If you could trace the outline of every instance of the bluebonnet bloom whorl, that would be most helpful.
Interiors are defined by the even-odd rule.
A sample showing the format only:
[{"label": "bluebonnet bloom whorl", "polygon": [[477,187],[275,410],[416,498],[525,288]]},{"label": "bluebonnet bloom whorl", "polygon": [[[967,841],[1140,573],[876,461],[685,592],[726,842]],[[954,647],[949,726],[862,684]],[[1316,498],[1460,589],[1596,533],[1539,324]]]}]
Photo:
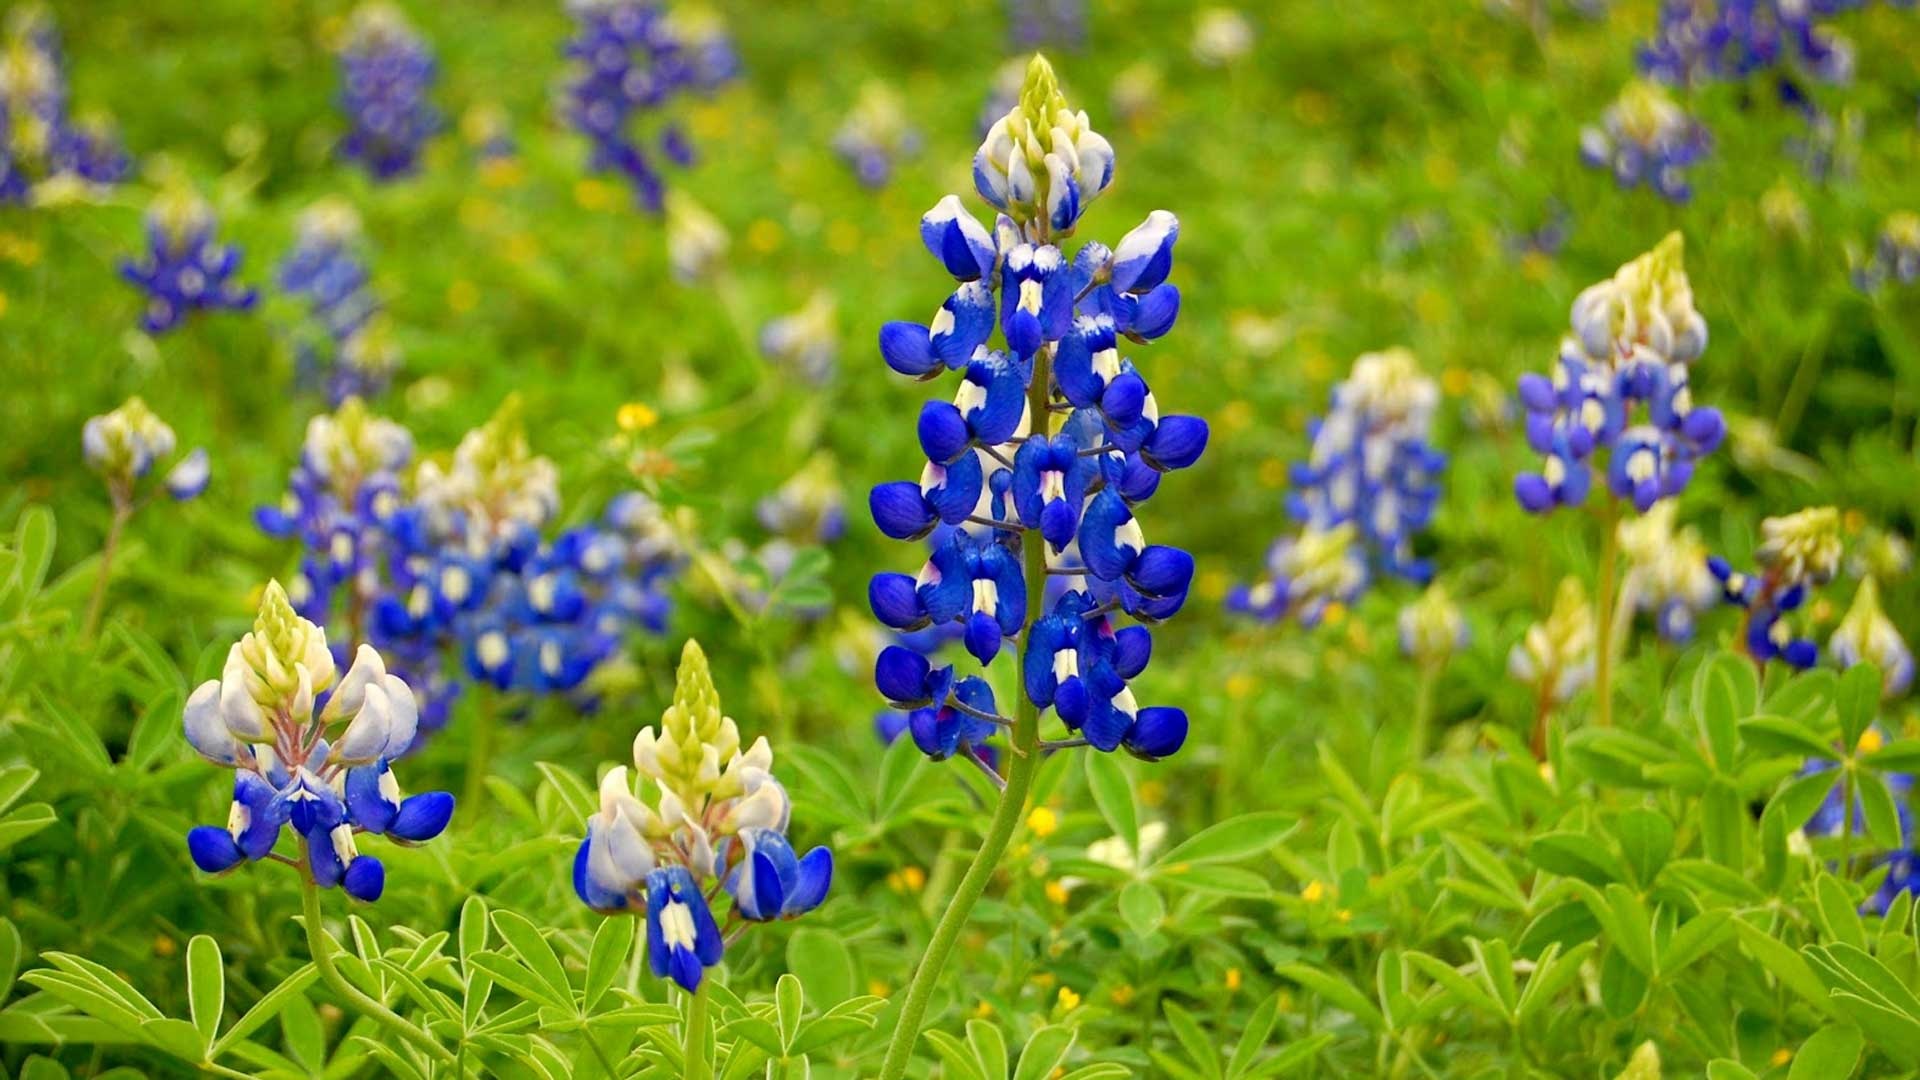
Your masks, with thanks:
[{"label": "bluebonnet bloom whorl", "polygon": [[1888,216],[1879,234],[1873,251],[1855,271],[1854,280],[1863,291],[1872,291],[1889,282],[1905,287],[1920,281],[1920,213],[1902,211]]},{"label": "bluebonnet bloom whorl", "polygon": [[830,454],[823,452],[815,455],[772,494],[760,500],[756,512],[760,524],[774,535],[799,543],[829,544],[840,538],[845,529],[844,499],[837,464]]},{"label": "bluebonnet bloom whorl", "polygon": [[1795,634],[1787,617],[1806,603],[1813,589],[1832,580],[1838,572],[1842,548],[1839,513],[1834,507],[1817,507],[1762,521],[1762,542],[1755,554],[1759,569],[1753,574],[1736,571],[1726,559],[1714,555],[1708,561],[1709,570],[1721,585],[1724,603],[1742,608],[1746,612],[1740,642],[1747,654],[1760,663],[1777,658],[1800,670],[1812,667],[1819,657],[1815,641]]},{"label": "bluebonnet bloom whorl", "polygon": [[71,114],[64,55],[57,29],[44,7],[24,3],[9,13],[7,40],[0,44],[0,204],[98,197],[105,189],[125,179],[132,164],[109,125],[97,119],[77,119]]},{"label": "bluebonnet bloom whorl", "polygon": [[1529,446],[1544,457],[1540,471],[1517,476],[1513,490],[1522,507],[1537,514],[1582,503],[1593,484],[1596,467],[1609,494],[1646,512],[1659,500],[1679,494],[1687,486],[1700,459],[1718,447],[1725,434],[1725,421],[1717,409],[1693,406],[1689,367],[1707,347],[1707,325],[1695,307],[1684,267],[1681,236],[1673,232],[1649,252],[1622,266],[1614,276],[1583,291],[1572,304],[1571,333],[1563,340],[1552,376],[1524,374],[1518,384]]},{"label": "bluebonnet bloom whorl", "polygon": [[870,188],[882,188],[888,183],[897,164],[918,154],[922,144],[920,132],[911,123],[899,95],[884,83],[871,82],[863,86],[856,102],[833,137],[832,148],[848,165],[862,184]]},{"label": "bluebonnet bloom whorl", "polygon": [[1616,526],[1621,550],[1627,564],[1622,596],[1639,611],[1652,617],[1659,635],[1670,641],[1683,642],[1692,639],[1700,614],[1719,604],[1722,590],[1707,566],[1708,550],[1694,528],[1676,528],[1677,503],[1666,499],[1636,519],[1624,520]]},{"label": "bluebonnet bloom whorl", "polygon": [[649,965],[656,976],[672,979],[690,993],[698,989],[705,972],[723,959],[724,937],[709,903],[722,890],[732,898],[728,924],[795,918],[817,907],[827,896],[834,868],[831,852],[823,846],[798,856],[786,836],[792,807],[784,789],[771,774],[772,752],[763,736],[743,750],[736,722],[723,715],[704,652],[690,640],[681,657],[673,704],[664,712],[659,730],[644,728],[633,742],[634,769],[645,782],[649,803],[637,795],[625,765],[612,769],[601,779],[599,810],[590,817],[573,865],[573,883],[582,902],[600,913],[646,913]]},{"label": "bluebonnet bloom whorl", "polygon": [[565,121],[592,141],[591,170],[618,173],[628,178],[640,206],[653,213],[662,209],[665,185],[656,154],[683,168],[693,163],[692,141],[666,110],[683,94],[709,94],[738,74],[738,59],[724,30],[713,22],[671,17],[652,0],[570,0],[568,7],[577,27],[564,50],[574,69],[564,89],[560,108]]},{"label": "bluebonnet bloom whorl", "polygon": [[816,385],[825,384],[832,379],[837,359],[839,342],[835,297],[831,291],[822,289],[814,293],[801,308],[768,321],[761,329],[759,343],[762,353],[774,364],[791,369],[807,382]]},{"label": "bluebonnet bloom whorl", "polygon": [[[102,476],[116,507],[129,512],[139,502],[137,486],[158,462],[173,455],[177,439],[171,427],[154,414],[137,395],[110,412],[90,418],[82,428],[82,455],[89,468]],[[161,485],[174,501],[186,501],[199,497],[210,481],[210,460],[205,448],[196,448],[177,460],[164,476]]]},{"label": "bluebonnet bloom whorl", "polygon": [[339,57],[342,87],[339,101],[351,127],[338,148],[342,157],[361,163],[376,180],[388,180],[415,172],[425,142],[442,127],[442,116],[427,99],[437,72],[432,50],[396,9],[386,4],[367,4],[353,12]]},{"label": "bluebonnet bloom whorl", "polygon": [[377,857],[359,852],[358,836],[373,832],[405,845],[429,841],[444,831],[454,809],[454,797],[442,791],[403,797],[389,763],[413,742],[419,709],[409,684],[386,670],[378,652],[362,644],[349,671],[340,677],[323,629],[296,614],[277,581],[267,586],[253,629],[230,648],[221,678],[201,684],[189,697],[182,716],[186,739],[207,761],[236,771],[234,796],[227,826],[195,826],[186,839],[194,863],[207,873],[221,873],[270,856],[283,828],[292,827],[305,860],[304,872],[321,888],[341,887],[356,900],[374,901],[384,890],[385,869]]},{"label": "bluebonnet bloom whorl", "polygon": [[1359,356],[1348,379],[1333,388],[1329,412],[1311,425],[1312,446],[1308,460],[1294,465],[1287,509],[1302,528],[1297,536],[1285,536],[1270,550],[1265,581],[1236,589],[1229,596],[1228,609],[1269,619],[1291,614],[1313,626],[1330,603],[1350,603],[1375,575],[1391,575],[1422,584],[1431,578],[1432,566],[1414,553],[1414,538],[1429,525],[1440,494],[1438,479],[1446,458],[1428,443],[1438,389],[1408,350],[1398,348]]},{"label": "bluebonnet bloom whorl", "polygon": [[[1147,541],[1135,513],[1155,492],[1162,474],[1194,464],[1206,446],[1208,428],[1198,417],[1162,415],[1142,371],[1120,353],[1124,342],[1145,345],[1170,330],[1179,308],[1179,290],[1168,282],[1178,221],[1158,210],[1112,248],[1088,242],[1070,260],[1057,246],[1113,177],[1113,149],[1061,95],[1049,64],[1035,56],[1017,106],[994,124],[974,161],[975,182],[983,198],[1002,211],[991,233],[950,195],[921,219],[921,239],[958,285],[929,324],[890,322],[879,333],[882,357],[893,370],[923,380],[958,372],[956,396],[926,403],[916,425],[926,461],[919,480],[881,484],[870,493],[869,508],[881,532],[900,540],[940,536],[919,576],[882,572],[870,584],[869,601],[879,622],[906,636],[949,627],[982,665],[990,665],[1005,641],[1020,636],[1023,690],[1034,707],[1054,709],[1070,731],[1104,752],[1122,747],[1148,760],[1170,755],[1185,741],[1187,720],[1178,708],[1139,708],[1126,682],[1146,667],[1151,639],[1145,625],[1115,629],[1116,613],[1147,625],[1171,617],[1185,603],[1195,568],[1190,554]],[[875,665],[881,695],[908,714],[904,727],[929,757],[980,756],[1002,718],[988,682],[933,663],[917,649],[939,641],[885,648]],[[1030,591],[1029,575],[1041,566],[1075,587]]]},{"label": "bluebonnet bloom whorl", "polygon": [[361,233],[358,215],[343,201],[327,198],[301,214],[294,247],[277,270],[281,289],[307,301],[311,324],[295,340],[301,371],[324,383],[329,400],[337,405],[350,396],[369,397],[384,391],[400,362],[382,300],[371,287],[367,266],[359,251]]},{"label": "bluebonnet bloom whorl", "polygon": [[1541,702],[1564,703],[1594,679],[1596,630],[1594,611],[1578,578],[1566,577],[1558,588],[1554,606],[1545,621],[1533,624],[1509,652],[1508,674],[1533,689]]},{"label": "bluebonnet bloom whorl", "polygon": [[1418,600],[1402,608],[1396,621],[1402,653],[1423,667],[1438,667],[1445,664],[1453,655],[1466,647],[1470,639],[1470,630],[1459,608],[1439,583],[1429,585]]},{"label": "bluebonnet bloom whorl", "polygon": [[1897,628],[1881,607],[1877,582],[1869,576],[1862,581],[1847,614],[1836,628],[1829,641],[1829,650],[1843,669],[1864,662],[1873,663],[1883,675],[1883,698],[1892,699],[1904,695],[1911,686],[1915,668],[1912,652]]},{"label": "bluebonnet bloom whorl", "polygon": [[175,187],[157,195],[144,218],[149,248],[144,260],[122,262],[121,276],[148,296],[139,327],[151,335],[170,330],[195,311],[250,310],[257,300],[257,291],[232,281],[241,259],[237,249],[214,241],[214,215],[206,202],[185,188]]},{"label": "bluebonnet bloom whorl", "polygon": [[1608,170],[1621,187],[1630,189],[1643,184],[1670,202],[1685,203],[1693,194],[1685,170],[1705,156],[1709,148],[1708,132],[1658,85],[1634,81],[1604,113],[1600,126],[1583,129],[1580,139],[1580,157],[1587,166]]},{"label": "bluebonnet bloom whorl", "polygon": [[1709,81],[1741,82],[1758,73],[1773,74],[1780,97],[1789,104],[1802,105],[1807,100],[1800,76],[1829,84],[1849,81],[1853,68],[1853,45],[1821,22],[1846,9],[1860,6],[1861,0],[1663,0],[1656,32],[1639,50],[1638,66],[1649,76],[1674,87],[1694,87]]}]

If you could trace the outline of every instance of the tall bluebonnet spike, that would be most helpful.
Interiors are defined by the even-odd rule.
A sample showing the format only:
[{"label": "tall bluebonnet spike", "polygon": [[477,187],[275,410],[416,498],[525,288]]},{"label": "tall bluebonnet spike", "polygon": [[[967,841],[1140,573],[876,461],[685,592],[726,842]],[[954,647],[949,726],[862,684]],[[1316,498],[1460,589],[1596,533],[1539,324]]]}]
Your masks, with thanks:
[{"label": "tall bluebonnet spike", "polygon": [[443,126],[442,117],[427,99],[437,71],[431,50],[394,7],[376,3],[362,6],[353,13],[339,58],[342,87],[339,102],[350,126],[338,149],[342,157],[361,163],[376,180],[388,180],[415,172],[424,143]]},{"label": "tall bluebonnet spike", "polygon": [[37,201],[56,202],[73,198],[96,199],[130,175],[132,163],[108,122],[77,118],[71,111],[65,56],[57,28],[45,8],[36,5],[21,5],[9,12],[7,41],[0,42],[0,205]]},{"label": "tall bluebonnet spike", "polygon": [[565,121],[593,143],[589,166],[595,172],[614,172],[626,177],[641,208],[657,214],[665,204],[665,180],[659,159],[684,167],[692,163],[693,149],[670,111],[682,95],[708,95],[738,74],[738,60],[728,36],[716,25],[689,18],[673,19],[653,0],[579,0],[567,6],[577,25],[563,52],[573,66],[559,107]]},{"label": "tall bluebonnet spike", "polygon": [[357,213],[343,201],[326,198],[300,214],[294,248],[277,268],[280,288],[307,301],[310,325],[301,327],[294,342],[301,376],[323,384],[327,396],[336,406],[351,396],[370,397],[385,390],[400,362],[382,300],[370,286],[368,269],[359,251],[360,227]]},{"label": "tall bluebonnet spike", "polygon": [[1802,670],[1812,667],[1819,657],[1816,642],[1795,633],[1788,617],[1805,603],[1811,589],[1831,581],[1838,572],[1842,547],[1839,511],[1832,507],[1816,507],[1762,521],[1762,541],[1754,554],[1760,570],[1752,575],[1735,570],[1723,557],[1708,558],[1708,570],[1720,584],[1725,603],[1745,609],[1743,645],[1750,658],[1762,664],[1775,659]]},{"label": "tall bluebonnet spike", "polygon": [[161,193],[150,206],[145,219],[149,249],[144,259],[122,261],[121,276],[145,293],[145,304],[139,325],[144,332],[157,335],[173,328],[195,311],[250,310],[257,300],[256,290],[236,284],[232,279],[241,261],[238,249],[215,242],[213,213],[204,201],[183,188]]},{"label": "tall bluebonnet spike", "polygon": [[1630,84],[1603,114],[1601,126],[1585,128],[1580,135],[1580,158],[1588,167],[1608,169],[1622,188],[1630,189],[1644,184],[1669,202],[1686,203],[1693,192],[1685,172],[1707,154],[1710,144],[1706,130],[1658,86],[1641,81]]}]

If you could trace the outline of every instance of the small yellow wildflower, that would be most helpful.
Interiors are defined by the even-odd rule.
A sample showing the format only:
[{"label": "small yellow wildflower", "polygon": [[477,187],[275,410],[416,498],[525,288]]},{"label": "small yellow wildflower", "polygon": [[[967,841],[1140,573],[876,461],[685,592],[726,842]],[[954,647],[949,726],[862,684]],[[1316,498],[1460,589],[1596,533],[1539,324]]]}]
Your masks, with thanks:
[{"label": "small yellow wildflower", "polygon": [[1317,903],[1324,897],[1326,890],[1322,882],[1316,879],[1310,881],[1303,889],[1301,893],[1302,899],[1309,903]]},{"label": "small yellow wildflower", "polygon": [[1134,1000],[1136,990],[1129,984],[1124,983],[1115,987],[1109,992],[1109,999],[1113,1005],[1123,1008],[1127,1006]]},{"label": "small yellow wildflower", "polygon": [[157,957],[164,959],[173,957],[178,951],[177,943],[169,936],[162,934],[155,937],[153,944],[153,954]]},{"label": "small yellow wildflower", "polygon": [[919,892],[925,888],[927,876],[924,870],[917,866],[908,866],[901,871],[902,880],[907,890],[913,892]]},{"label": "small yellow wildflower", "polygon": [[1081,996],[1069,987],[1062,985],[1059,990],[1057,1000],[1057,1007],[1064,1012],[1069,1012],[1079,1007],[1082,1001]]},{"label": "small yellow wildflower", "polygon": [[973,1014],[976,1018],[985,1019],[989,1017],[994,1013],[994,1009],[991,1003],[983,999],[979,1001],[973,1011]]},{"label": "small yellow wildflower", "polygon": [[1057,831],[1059,823],[1056,812],[1047,806],[1040,806],[1033,809],[1028,816],[1026,824],[1029,830],[1036,836],[1042,839],[1049,837]]},{"label": "small yellow wildflower", "polygon": [[651,428],[659,419],[657,411],[645,403],[635,401],[625,403],[619,407],[616,416],[617,425],[623,432],[634,433]]},{"label": "small yellow wildflower", "polygon": [[1877,728],[1869,727],[1860,735],[1856,747],[1856,754],[1872,754],[1877,752],[1884,746],[1885,738]]},{"label": "small yellow wildflower", "polygon": [[880,997],[885,997],[890,994],[891,986],[886,982],[879,979],[871,979],[868,985],[868,991],[871,996]]},{"label": "small yellow wildflower", "polygon": [[1241,970],[1237,967],[1229,967],[1224,974],[1224,986],[1230,992],[1237,992],[1242,986],[1243,978]]},{"label": "small yellow wildflower", "polygon": [[1334,914],[1337,921],[1343,924],[1349,923],[1352,918],[1352,912],[1348,909],[1340,909]]},{"label": "small yellow wildflower", "polygon": [[1055,983],[1056,977],[1050,972],[1035,972],[1031,977],[1031,981],[1037,986],[1043,989],[1050,987]]},{"label": "small yellow wildflower", "polygon": [[1788,1066],[1793,1057],[1793,1051],[1786,1047],[1780,1047],[1770,1057],[1770,1064],[1776,1068]]}]

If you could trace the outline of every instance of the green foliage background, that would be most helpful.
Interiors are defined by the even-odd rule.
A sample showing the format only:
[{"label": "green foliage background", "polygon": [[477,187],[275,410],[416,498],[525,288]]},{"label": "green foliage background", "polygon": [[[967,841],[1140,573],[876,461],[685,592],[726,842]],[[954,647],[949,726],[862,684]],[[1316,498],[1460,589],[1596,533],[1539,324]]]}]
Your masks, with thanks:
[{"label": "green foliage background", "polygon": [[[1525,754],[1530,695],[1504,676],[1505,655],[1568,573],[1591,577],[1596,527],[1580,514],[1525,518],[1508,489],[1530,457],[1511,424],[1468,423],[1480,401],[1550,361],[1575,293],[1677,228],[1713,343],[1693,371],[1695,400],[1725,409],[1735,433],[1687,491],[1681,514],[1738,563],[1761,517],[1821,502],[1911,536],[1920,471],[1920,290],[1858,293],[1847,274],[1890,211],[1920,209],[1916,15],[1879,4],[1839,21],[1859,47],[1856,82],[1816,93],[1851,136],[1837,174],[1812,179],[1782,148],[1805,128],[1762,87],[1709,86],[1688,99],[1716,141],[1679,208],[1580,167],[1576,138],[1615,95],[1655,14],[1644,0],[1589,20],[1561,6],[1361,0],[1255,6],[1253,52],[1222,68],[1197,63],[1186,3],[1094,3],[1088,45],[1052,56],[1070,94],[1118,149],[1118,178],[1080,230],[1111,243],[1155,207],[1179,214],[1180,325],[1145,356],[1162,408],[1209,417],[1215,438],[1199,467],[1170,478],[1143,521],[1152,538],[1194,550],[1202,581],[1186,615],[1160,632],[1140,700],[1184,705],[1194,733],[1180,758],[1153,766],[1056,758],[1040,782],[1058,829],[1028,829],[951,971],[938,1022],[943,1076],[1005,1075],[989,1026],[1017,1048],[1043,1022],[1078,1029],[1070,1065],[1111,1062],[1142,1075],[1616,1075],[1649,1039],[1678,1074],[1838,1076],[1842,1058],[1876,1075],[1910,1075],[1920,1060],[1920,972],[1909,919],[1855,917],[1858,881],[1786,844],[1811,791],[1786,783],[1802,757],[1860,719],[1831,681],[1767,679],[1715,655],[1735,616],[1711,615],[1699,646],[1680,653],[1641,633],[1620,676],[1620,729],[1567,738],[1544,771]],[[718,281],[690,287],[668,277],[662,227],[607,181],[583,179],[584,146],[549,115],[568,20],[557,3],[405,4],[441,60],[435,99],[453,121],[480,104],[506,108],[520,153],[511,175],[488,174],[455,129],[433,142],[421,177],[380,187],[332,157],[338,3],[57,3],[77,106],[110,112],[146,173],[181,170],[214,201],[249,282],[266,287],[303,207],[338,194],[359,209],[406,357],[398,388],[379,404],[430,451],[447,449],[512,391],[523,399],[535,448],[560,462],[567,520],[585,520],[629,477],[615,407],[641,401],[661,418],[638,437],[652,486],[712,552],[765,539],[752,507],[819,450],[837,460],[852,527],[793,599],[832,598],[833,616],[734,618],[692,570],[667,636],[633,643],[637,682],[598,716],[544,704],[514,727],[482,815],[461,814],[443,841],[389,858],[388,897],[360,914],[386,950],[459,929],[470,896],[544,927],[576,983],[600,921],[575,902],[565,875],[593,777],[667,701],[680,639],[699,636],[742,731],[773,735],[801,841],[835,844],[835,899],[806,921],[763,929],[729,952],[735,1043],[788,967],[805,982],[808,1015],[905,985],[944,884],[972,849],[979,782],[874,741],[863,584],[875,569],[911,570],[920,553],[880,539],[864,516],[865,490],[918,468],[912,418],[927,390],[886,373],[873,345],[881,321],[930,315],[947,286],[917,241],[917,216],[948,191],[964,193],[986,90],[1008,54],[997,4],[722,3],[747,75],[687,115],[702,161],[672,179],[727,224],[734,244]],[[203,317],[156,341],[133,331],[140,301],[114,269],[141,244],[142,182],[100,204],[0,212],[0,521],[14,523],[0,623],[0,807],[46,805],[53,823],[0,836],[0,911],[18,930],[0,973],[56,950],[117,971],[171,1017],[188,1016],[182,954],[195,933],[219,939],[230,1021],[303,962],[296,882],[268,865],[211,882],[189,868],[182,833],[224,815],[227,789],[176,737],[181,699],[249,620],[253,591],[295,557],[252,527],[250,508],[279,497],[316,397],[293,389],[288,302],[269,293],[262,315]],[[1284,468],[1354,355],[1404,343],[1447,388],[1436,439],[1453,457],[1431,547],[1474,632],[1436,687],[1442,752],[1408,761],[1404,734],[1419,676],[1393,645],[1393,614],[1413,593],[1391,583],[1318,632],[1232,622],[1217,603],[1283,528]],[[136,518],[97,644],[75,635],[109,509],[78,455],[80,424],[135,392],[215,461],[207,497]],[[187,1066],[125,1035],[55,1049],[37,1021],[56,1004],[22,981],[0,1013],[0,1067],[36,1077],[122,1066],[168,1076]],[[829,148],[844,112],[873,78],[897,87],[926,143],[882,192],[862,188]],[[328,1076],[378,1070],[335,1007],[294,993],[243,1068]],[[836,294],[842,355],[833,381],[813,387],[759,358],[753,337],[820,287]],[[1222,821],[1213,856],[1117,872],[1087,858],[1088,843],[1163,822],[1169,848]],[[406,773],[410,789],[461,786],[466,713]],[[813,1055],[832,1076],[872,1070],[888,1012],[877,1019]],[[1160,91],[1142,116],[1111,121],[1111,86],[1135,64],[1158,72]],[[662,987],[644,978],[606,1037],[646,1046]],[[1517,250],[1562,206],[1567,246],[1552,255]],[[1913,582],[1882,583],[1897,625],[1914,627]],[[551,1042],[587,1076],[580,1034],[553,1025]],[[1768,194],[1805,212],[1799,228],[1766,221]],[[492,1067],[533,1076],[520,1045]],[[1882,720],[1895,737],[1913,722],[1898,704]],[[1577,698],[1562,719],[1578,733],[1590,705]]]}]

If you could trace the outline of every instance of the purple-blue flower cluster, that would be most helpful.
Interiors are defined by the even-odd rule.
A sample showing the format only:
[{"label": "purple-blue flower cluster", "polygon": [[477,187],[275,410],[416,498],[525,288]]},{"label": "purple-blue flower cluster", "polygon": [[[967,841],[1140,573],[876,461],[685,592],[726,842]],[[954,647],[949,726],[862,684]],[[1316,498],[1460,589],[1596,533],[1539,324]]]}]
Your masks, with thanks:
[{"label": "purple-blue flower cluster", "polygon": [[339,147],[341,157],[360,163],[374,179],[385,181],[415,172],[426,141],[441,129],[444,120],[428,98],[437,70],[431,49],[394,7],[379,3],[362,6],[353,14],[339,58],[341,85],[339,104],[350,126]]},{"label": "purple-blue flower cluster", "polygon": [[[693,145],[677,121],[664,111],[682,93],[709,94],[738,74],[738,58],[727,35],[718,26],[679,23],[652,0],[574,0],[568,5],[577,25],[563,52],[576,69],[564,88],[561,110],[565,121],[593,142],[590,168],[597,172],[616,172],[628,178],[640,207],[657,213],[664,205],[664,178],[654,156],[656,152],[682,168],[693,164]],[[650,132],[635,129],[658,119]]]},{"label": "purple-blue flower cluster", "polygon": [[1513,488],[1521,506],[1534,514],[1583,503],[1592,485],[1594,469],[1599,468],[1608,493],[1646,512],[1658,500],[1678,495],[1688,484],[1699,460],[1717,448],[1725,434],[1725,421],[1717,409],[1693,406],[1689,367],[1707,347],[1707,325],[1695,308],[1684,268],[1681,236],[1674,232],[1648,253],[1624,265],[1614,276],[1583,291],[1572,306],[1572,332],[1563,339],[1553,376],[1523,374],[1519,389],[1529,447],[1544,457],[1540,471],[1519,474]]},{"label": "purple-blue flower cluster", "polygon": [[1580,157],[1587,166],[1608,170],[1622,188],[1631,189],[1643,184],[1670,202],[1685,203],[1693,192],[1685,171],[1705,156],[1711,146],[1707,131],[1661,88],[1649,82],[1636,82],[1629,85],[1603,115],[1601,125],[1584,128],[1580,137]]},{"label": "purple-blue flower cluster", "polygon": [[1708,560],[1709,571],[1721,585],[1724,603],[1744,609],[1745,619],[1739,640],[1749,656],[1758,663],[1779,659],[1795,669],[1808,669],[1816,663],[1820,652],[1814,639],[1795,632],[1788,617],[1804,606],[1813,589],[1832,580],[1838,571],[1842,547],[1839,512],[1833,507],[1817,507],[1762,521],[1762,542],[1754,554],[1760,570],[1753,574],[1736,571],[1727,559],[1715,555]]},{"label": "purple-blue flower cluster", "polygon": [[83,188],[107,187],[126,179],[132,163],[107,123],[77,118],[71,113],[64,55],[57,27],[43,8],[25,5],[10,13],[7,40],[0,48],[0,204],[26,202],[38,186],[76,183]]},{"label": "purple-blue flower cluster", "polygon": [[1423,584],[1432,578],[1433,566],[1415,553],[1415,537],[1429,525],[1440,496],[1439,478],[1447,459],[1428,442],[1432,415],[1438,399],[1438,387],[1420,372],[1416,358],[1403,348],[1359,356],[1348,379],[1334,388],[1328,414],[1310,425],[1312,448],[1308,460],[1294,464],[1286,509],[1301,526],[1299,534],[1282,537],[1269,552],[1265,580],[1231,591],[1227,609],[1271,621],[1291,615],[1312,627],[1331,603],[1351,603],[1375,577],[1384,574]]},{"label": "purple-blue flower cluster", "polygon": [[196,311],[251,310],[258,298],[257,291],[232,280],[242,260],[237,248],[217,242],[214,237],[215,220],[211,209],[202,199],[181,187],[164,192],[155,198],[144,218],[149,248],[144,259],[122,261],[121,276],[147,295],[139,325],[145,332],[156,335],[172,329]]},{"label": "purple-blue flower cluster", "polygon": [[[1092,241],[1069,259],[1058,246],[1112,179],[1113,149],[1061,97],[1050,65],[1035,57],[1019,104],[991,129],[974,162],[976,188],[1000,213],[991,233],[949,195],[922,218],[921,239],[958,284],[929,324],[890,322],[880,330],[881,355],[894,371],[923,380],[957,372],[960,386],[952,401],[929,401],[920,412],[917,431],[927,460],[919,480],[880,484],[870,494],[871,514],[883,534],[913,541],[949,527],[919,575],[877,573],[868,590],[879,622],[901,633],[955,626],[968,653],[988,668],[1010,639],[1020,644],[1021,687],[1034,709],[1053,709],[1078,740],[1105,752],[1122,748],[1148,760],[1170,755],[1184,742],[1188,722],[1182,709],[1138,707],[1128,685],[1152,653],[1149,625],[1171,617],[1185,604],[1195,568],[1190,553],[1146,542],[1136,511],[1155,494],[1164,473],[1191,466],[1206,447],[1208,425],[1194,416],[1162,415],[1140,368],[1120,353],[1124,341],[1144,347],[1172,328],[1180,294],[1168,281],[1179,222],[1158,210],[1112,249]],[[906,731],[934,759],[971,757],[1009,720],[999,714],[992,685],[905,645],[892,645],[877,658],[876,682],[884,698],[907,714]],[[1055,596],[1028,579],[1037,572],[1072,582]],[[1122,614],[1140,625],[1116,626]]]},{"label": "purple-blue flower cluster", "polygon": [[301,215],[295,245],[277,269],[281,289],[307,302],[309,324],[294,342],[301,376],[324,386],[329,400],[336,406],[350,397],[371,398],[385,391],[400,360],[381,298],[371,287],[367,266],[357,248],[360,236],[358,216],[344,203],[326,199]]},{"label": "purple-blue flower cluster", "polygon": [[359,852],[357,837],[372,832],[404,846],[427,842],[445,831],[456,801],[445,791],[403,797],[390,764],[414,744],[420,710],[408,682],[387,670],[378,652],[362,643],[344,676],[322,629],[294,611],[277,581],[267,587],[253,630],[230,648],[220,678],[203,683],[190,695],[183,712],[184,736],[204,759],[236,772],[228,824],[196,826],[186,836],[189,854],[200,870],[216,874],[272,857],[282,831],[291,825],[301,849],[298,864],[320,888],[340,887],[357,901],[376,901],[384,890],[385,868],[377,857]]}]

